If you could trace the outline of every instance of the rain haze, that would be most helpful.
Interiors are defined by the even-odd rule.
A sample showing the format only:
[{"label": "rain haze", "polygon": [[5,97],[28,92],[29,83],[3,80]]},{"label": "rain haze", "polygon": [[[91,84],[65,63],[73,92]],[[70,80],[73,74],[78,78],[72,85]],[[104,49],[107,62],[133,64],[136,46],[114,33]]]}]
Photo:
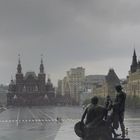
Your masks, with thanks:
[{"label": "rain haze", "polygon": [[131,62],[134,46],[139,57],[140,53],[140,13],[140,1],[138,0],[133,1],[131,0],[80,0],[1,0],[0,3],[0,70],[0,83],[10,83],[11,75],[15,76],[18,59],[18,54],[20,54],[22,67],[24,75],[28,71],[34,71],[38,73],[40,64],[41,54],[43,54],[45,69],[46,74],[50,74],[52,81],[56,85],[58,79],[62,79],[66,73],[66,71],[73,67],[83,66],[86,70],[86,74],[107,74],[109,68],[114,68],[117,74],[120,78],[124,78],[127,76]]}]

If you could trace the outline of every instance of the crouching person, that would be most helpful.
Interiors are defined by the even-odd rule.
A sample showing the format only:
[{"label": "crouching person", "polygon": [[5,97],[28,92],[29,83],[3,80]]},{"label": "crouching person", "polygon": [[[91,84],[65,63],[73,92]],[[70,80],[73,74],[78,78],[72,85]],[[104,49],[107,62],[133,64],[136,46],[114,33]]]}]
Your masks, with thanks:
[{"label": "crouching person", "polygon": [[[106,116],[106,112],[107,112],[106,108],[100,105],[98,105],[98,99],[95,95],[91,100],[91,102],[87,107],[84,112],[81,119],[81,124],[85,124],[86,130],[85,128],[86,132],[85,133],[89,135],[94,131],[92,130],[96,130],[96,133],[98,128],[101,124],[102,124],[104,119]],[[84,130],[83,131],[84,133]]]}]

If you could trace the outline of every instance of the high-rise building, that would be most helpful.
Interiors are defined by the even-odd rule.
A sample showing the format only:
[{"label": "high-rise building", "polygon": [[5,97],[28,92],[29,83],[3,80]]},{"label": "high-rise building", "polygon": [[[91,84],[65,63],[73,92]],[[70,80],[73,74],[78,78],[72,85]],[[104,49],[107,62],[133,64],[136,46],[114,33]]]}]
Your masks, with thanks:
[{"label": "high-rise building", "polygon": [[62,80],[58,80],[58,84],[56,96],[62,96],[62,83],[63,81]]},{"label": "high-rise building", "polygon": [[63,102],[59,97],[59,101],[64,103],[65,104],[80,104],[80,95],[82,91],[83,89],[84,91],[83,82],[84,84],[85,74],[85,69],[81,67],[76,67],[78,68],[72,68],[68,71],[67,71],[66,75],[63,79],[58,81],[57,96],[61,96],[60,95],[63,97]]},{"label": "high-rise building", "polygon": [[[85,69],[81,67],[76,67],[78,68],[73,68],[68,71],[67,74],[67,82],[66,87],[69,88],[70,97],[78,104],[80,103],[80,94],[82,91],[84,87],[83,86],[84,81],[85,77]],[[68,90],[67,91],[68,93]]]}]

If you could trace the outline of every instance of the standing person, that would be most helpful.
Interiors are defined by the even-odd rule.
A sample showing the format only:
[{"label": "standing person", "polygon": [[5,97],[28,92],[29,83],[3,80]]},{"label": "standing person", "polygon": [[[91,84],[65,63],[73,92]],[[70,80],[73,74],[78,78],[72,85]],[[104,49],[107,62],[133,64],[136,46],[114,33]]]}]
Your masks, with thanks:
[{"label": "standing person", "polygon": [[[117,125],[119,124],[118,121],[118,112],[117,112],[114,110],[115,104],[114,107],[110,96],[109,95],[106,97],[105,106],[105,107],[107,110],[106,114],[105,119],[108,123],[109,124],[112,131],[112,133],[114,136],[114,138],[118,138],[117,137],[121,135],[119,134],[117,134],[115,130],[116,128],[117,130],[119,126]],[[112,115],[108,115],[108,111],[110,111],[113,107],[113,110],[111,114]]]},{"label": "standing person", "polygon": [[105,108],[107,108],[107,110],[111,110],[112,105],[112,101],[110,96],[108,95],[106,98],[105,104]]},{"label": "standing person", "polygon": [[110,111],[112,107],[112,101],[110,96],[108,95],[106,98],[105,105],[106,111],[107,109],[105,119],[106,121],[108,116],[108,111]]},{"label": "standing person", "polygon": [[124,117],[125,107],[126,93],[122,91],[122,86],[121,85],[117,85],[115,88],[117,92],[116,99],[115,97],[115,102],[113,106],[114,106],[114,110],[116,111],[113,111],[118,113],[118,121],[119,121],[122,133],[122,138],[125,138],[125,132]]}]

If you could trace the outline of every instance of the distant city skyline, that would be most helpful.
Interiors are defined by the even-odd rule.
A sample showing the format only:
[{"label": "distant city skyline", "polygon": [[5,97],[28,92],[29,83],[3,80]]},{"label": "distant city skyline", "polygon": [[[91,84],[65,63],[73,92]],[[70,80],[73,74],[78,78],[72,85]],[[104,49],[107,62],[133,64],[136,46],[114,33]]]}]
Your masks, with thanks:
[{"label": "distant city skyline", "polygon": [[[82,67],[86,69],[85,70],[86,75],[107,75],[109,69],[112,68],[116,71],[120,72],[119,71],[119,68],[121,69],[121,67],[119,67],[117,68],[114,66],[106,68],[105,65],[109,65],[107,64],[102,64],[100,65],[96,63],[94,64],[97,64],[97,69],[96,66],[94,69],[93,67],[93,72],[92,72],[92,68],[90,69],[87,68],[91,66],[86,65],[88,64],[82,64],[86,66],[84,67],[81,64],[80,66],[76,65],[78,66],[71,64],[70,63],[71,67],[67,67],[61,71],[58,72],[60,72],[58,75],[57,71],[55,74],[54,72],[52,73],[46,70],[51,69],[53,69],[48,67],[47,66],[47,59],[45,59],[46,61],[46,63],[44,63],[46,75],[46,80],[49,76],[56,87],[57,85],[58,80],[63,79],[66,74],[66,73],[69,69],[78,67]],[[36,64],[34,63],[30,65],[28,65],[29,67],[29,69],[23,60],[26,58],[22,59],[24,58],[20,56],[21,59],[22,71],[25,76],[26,72],[33,72],[38,73],[39,71],[39,63],[40,63],[38,59],[38,65],[36,62]],[[6,74],[10,77],[8,79],[4,78],[1,83],[1,84],[8,85],[10,82],[11,78],[15,79],[14,78],[17,70],[18,58],[18,54],[17,57],[17,61],[16,59],[14,66],[13,64],[12,69],[15,65],[14,72],[8,71],[10,72]],[[119,75],[120,80],[121,79],[126,78],[126,77],[128,74],[129,68],[130,70],[130,66],[131,62],[128,67],[128,69],[124,74],[115,72]],[[99,70],[98,68],[103,68],[104,66],[104,69]],[[36,68],[32,67],[34,66],[38,66]],[[41,57],[37,57],[40,58],[40,62],[41,61]],[[52,65],[54,68],[53,64]],[[126,72],[126,76],[125,74]],[[44,62],[44,59],[43,60]],[[58,77],[55,77],[56,76]]]},{"label": "distant city skyline", "polygon": [[5,1],[0,1],[0,73],[0,83],[6,84],[10,82],[11,75],[15,76],[15,72],[18,61],[18,54],[20,54],[24,74],[28,71],[34,71],[38,74],[41,55],[43,53],[45,70],[47,76],[49,73],[53,83],[56,85],[58,79],[62,79],[67,71],[71,68],[82,67],[86,69],[86,75],[92,75],[101,74],[106,75],[110,68],[114,68],[115,71],[119,78],[125,78],[128,74],[132,60],[133,51],[135,46],[138,58],[140,55],[140,20],[139,16],[140,10],[140,1],[122,0],[118,1],[106,0],[107,1],[101,0],[75,0],[55,0],[51,1],[47,0],[28,0],[30,1],[22,0],[9,0]]}]

